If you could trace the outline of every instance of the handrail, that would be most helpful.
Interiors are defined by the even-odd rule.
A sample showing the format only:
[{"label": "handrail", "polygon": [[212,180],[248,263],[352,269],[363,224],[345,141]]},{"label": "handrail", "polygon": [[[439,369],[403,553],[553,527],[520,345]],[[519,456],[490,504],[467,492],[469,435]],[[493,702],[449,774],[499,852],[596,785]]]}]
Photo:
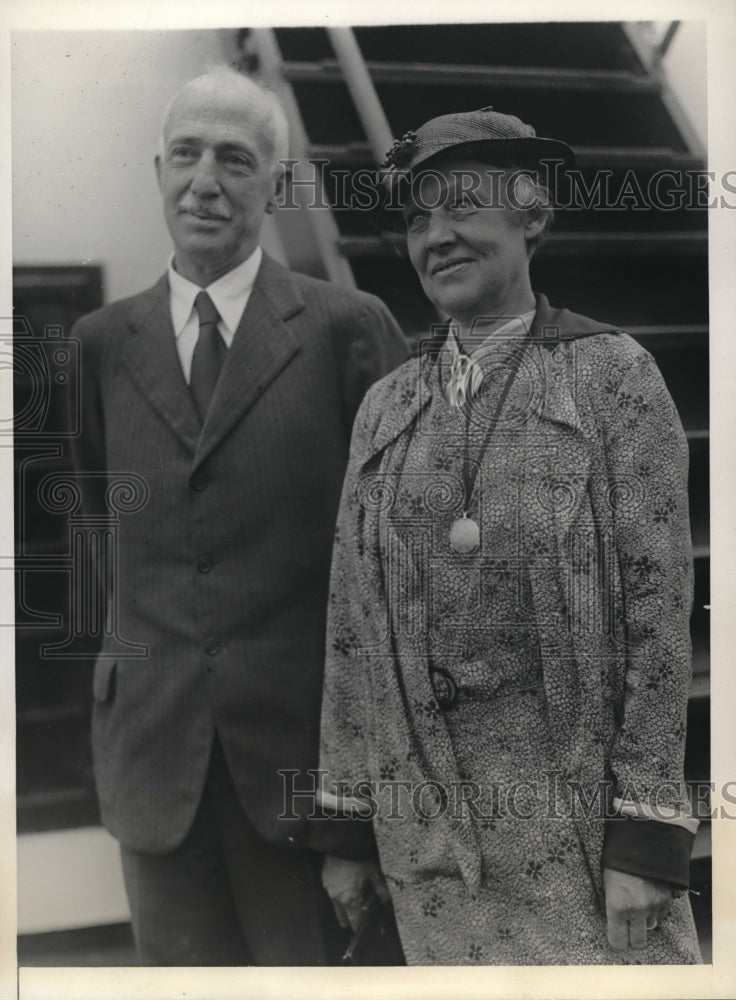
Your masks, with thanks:
[{"label": "handrail", "polygon": [[706,162],[707,152],[703,143],[692,123],[689,115],[671,85],[663,60],[674,38],[680,22],[672,22],[659,43],[653,43],[647,38],[640,22],[622,22],[623,30],[630,44],[650,77],[659,84],[661,100],[665,106],[691,154],[697,157],[702,163]]},{"label": "handrail", "polygon": [[660,58],[664,57],[672,43],[681,23],[678,19],[670,22],[662,38],[657,47]]},{"label": "handrail", "polygon": [[[293,228],[297,221],[296,216],[308,220],[308,227],[326,277],[342,287],[354,289],[356,285],[351,266],[338,249],[340,233],[330,208],[324,207],[319,171],[311,170],[311,191],[303,184],[296,184],[291,193],[299,208],[297,214],[284,209],[274,215],[277,225],[288,222]],[[290,138],[290,157],[305,169],[309,160],[309,140],[291,84],[285,78],[282,71],[283,60],[274,29],[270,28],[253,28],[251,32],[261,76],[280,98],[288,119]],[[309,270],[307,259],[289,261],[296,269]],[[293,238],[290,242],[293,254],[298,252],[297,240]],[[302,231],[294,229],[294,235],[302,242]]]},{"label": "handrail", "polygon": [[335,53],[346,84],[353,100],[358,115],[377,164],[381,164],[393,142],[393,134],[385,114],[366,63],[351,27],[331,27],[326,29]]}]

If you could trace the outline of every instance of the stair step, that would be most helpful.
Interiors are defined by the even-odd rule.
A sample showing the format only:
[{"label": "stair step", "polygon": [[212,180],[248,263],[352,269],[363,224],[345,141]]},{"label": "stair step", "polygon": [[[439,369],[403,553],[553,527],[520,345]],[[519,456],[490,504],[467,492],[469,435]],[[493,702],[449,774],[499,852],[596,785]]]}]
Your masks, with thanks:
[{"label": "stair step", "polygon": [[[687,153],[667,147],[625,146],[578,146],[573,147],[578,168],[589,167],[616,169],[668,168],[686,170],[696,170],[702,167],[701,160]],[[326,160],[332,164],[356,167],[375,167],[370,144],[364,141],[355,141],[338,144],[325,143],[310,145],[309,159]]]},{"label": "stair step", "polygon": [[[435,116],[492,105],[500,111],[514,115],[534,125],[538,135],[563,139],[574,147],[605,147],[613,144],[621,147],[666,148],[687,151],[686,145],[656,90],[631,87],[617,90],[582,86],[564,91],[540,83],[536,88],[530,84],[516,87],[497,78],[496,82],[467,79],[462,86],[452,86],[428,74],[421,84],[413,86],[402,80],[382,79],[380,74],[374,83],[393,135],[399,136]],[[365,140],[365,133],[346,85],[339,75],[336,63],[330,62],[316,64],[292,63],[294,91],[310,144],[346,144]]]},{"label": "stair step", "polygon": [[[584,254],[595,255],[614,253],[637,254],[690,254],[707,249],[707,232],[691,231],[637,233],[625,232],[597,233],[576,232],[572,233],[557,232],[550,235],[538,252],[539,256]],[[366,235],[343,236],[337,241],[341,250],[347,257],[394,257],[397,251],[405,250],[407,240],[403,234],[386,232],[378,236]]]},{"label": "stair step", "polygon": [[[492,23],[425,25],[401,25],[355,28],[355,34],[364,57],[368,61],[463,63],[560,67],[641,70],[642,65],[628,40],[620,22],[548,22],[541,23]],[[291,47],[283,56],[289,57],[296,47]]]},{"label": "stair step", "polygon": [[[562,91],[598,91],[638,93],[657,93],[660,85],[653,77],[624,70],[602,70],[519,66],[451,65],[444,63],[414,63],[379,61],[369,61],[366,65],[375,83],[401,84],[405,85],[482,86],[525,88]],[[317,62],[307,61],[287,61],[282,64],[284,74],[290,82],[333,81],[342,80],[342,70],[337,60],[325,59]]]},{"label": "stair step", "polygon": [[673,324],[671,325],[628,325],[626,331],[640,343],[649,349],[654,348],[670,347],[681,349],[685,347],[698,347],[707,348],[708,344],[707,339],[709,332],[709,324]]},{"label": "stair step", "polygon": [[[532,262],[532,286],[545,293],[554,305],[627,329],[634,324],[704,324],[708,315],[707,258],[705,254],[690,257],[664,254],[638,255],[617,254],[614,259],[611,255],[581,254],[572,267],[570,256],[553,254],[537,255]],[[351,257],[350,262],[358,287],[382,297],[409,337],[424,334],[437,317],[425,296],[415,272],[400,247],[380,255],[360,255]],[[702,409],[699,399],[693,398],[691,408]],[[688,421],[689,426],[702,426],[702,420]],[[687,394],[692,398],[695,393],[690,386]],[[705,385],[707,391],[707,365]]]},{"label": "stair step", "polygon": [[86,720],[90,714],[90,707],[88,703],[72,704],[39,707],[22,710],[17,713],[17,726],[30,725],[42,725],[72,720]]},{"label": "stair step", "polygon": [[[358,27],[353,30],[364,58],[370,61],[465,63],[561,66],[619,69],[641,71],[643,67],[619,22],[556,22],[528,23],[523,24],[507,23],[484,24],[400,25]],[[276,37],[284,59],[297,61],[329,59],[334,55],[326,29],[317,27],[276,28]]]}]

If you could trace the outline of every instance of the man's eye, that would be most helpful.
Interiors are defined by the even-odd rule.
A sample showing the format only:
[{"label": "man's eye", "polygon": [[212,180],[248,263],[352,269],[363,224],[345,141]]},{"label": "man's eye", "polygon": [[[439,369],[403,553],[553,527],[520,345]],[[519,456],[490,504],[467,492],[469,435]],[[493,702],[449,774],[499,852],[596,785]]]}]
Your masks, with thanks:
[{"label": "man's eye", "polygon": [[243,170],[252,168],[251,160],[246,155],[235,152],[223,154],[221,159],[227,166]]},{"label": "man's eye", "polygon": [[169,153],[169,160],[175,162],[189,162],[196,158],[196,152],[192,147],[180,146],[170,148]]}]

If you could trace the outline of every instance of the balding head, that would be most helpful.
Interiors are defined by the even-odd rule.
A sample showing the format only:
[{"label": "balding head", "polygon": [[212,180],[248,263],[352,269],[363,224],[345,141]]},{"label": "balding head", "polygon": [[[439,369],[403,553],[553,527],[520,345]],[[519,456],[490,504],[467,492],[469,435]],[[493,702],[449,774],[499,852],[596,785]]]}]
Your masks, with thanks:
[{"label": "balding head", "polygon": [[278,161],[288,156],[286,123],[283,111],[275,96],[250,79],[224,67],[204,74],[183,86],[170,103],[165,114],[160,152],[155,161],[166,221],[175,244],[175,266],[181,274],[204,287],[243,262],[257,247],[264,217],[277,209],[283,182],[283,168]]},{"label": "balding head", "polygon": [[200,107],[205,110],[225,104],[234,108],[242,108],[243,121],[249,123],[271,149],[274,165],[280,160],[288,158],[288,125],[283,107],[275,93],[267,89],[252,79],[227,66],[218,66],[184,84],[170,101],[164,114],[160,151],[164,148],[171,123],[182,108]]}]

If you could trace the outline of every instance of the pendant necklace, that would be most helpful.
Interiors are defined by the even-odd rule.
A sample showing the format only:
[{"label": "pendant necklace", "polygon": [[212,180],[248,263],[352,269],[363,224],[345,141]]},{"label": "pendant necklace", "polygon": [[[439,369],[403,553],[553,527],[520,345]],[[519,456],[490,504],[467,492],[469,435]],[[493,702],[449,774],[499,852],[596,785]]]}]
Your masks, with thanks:
[{"label": "pendant necklace", "polygon": [[521,365],[528,341],[528,337],[512,362],[510,372],[503,386],[494,412],[482,440],[477,460],[471,469],[470,452],[470,429],[472,410],[472,401],[466,408],[466,414],[463,465],[463,491],[464,495],[462,516],[452,522],[449,533],[450,547],[459,554],[469,554],[475,551],[480,543],[480,529],[478,521],[468,515],[473,495],[476,481],[481,462],[500,417],[502,409]]}]

